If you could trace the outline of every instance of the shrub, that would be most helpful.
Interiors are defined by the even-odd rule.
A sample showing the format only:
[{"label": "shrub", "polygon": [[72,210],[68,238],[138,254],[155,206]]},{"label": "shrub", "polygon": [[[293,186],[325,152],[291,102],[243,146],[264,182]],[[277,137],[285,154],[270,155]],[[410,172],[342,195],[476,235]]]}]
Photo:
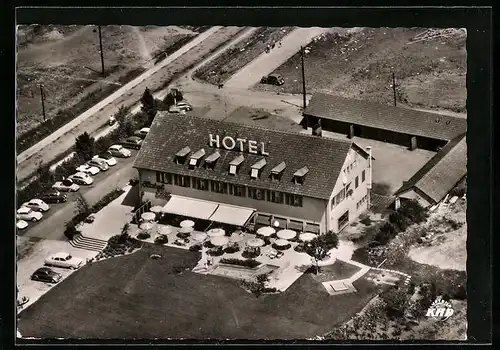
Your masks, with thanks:
[{"label": "shrub", "polygon": [[189,251],[196,252],[197,252],[201,251],[202,247],[202,246],[198,244],[194,244],[196,245],[191,245],[193,246],[189,247]]},{"label": "shrub", "polygon": [[211,256],[220,256],[224,254],[222,247],[214,247],[216,248],[212,248],[207,251],[207,254]]},{"label": "shrub", "polygon": [[389,216],[389,222],[390,222],[400,231],[404,231],[407,229],[409,222],[408,222],[406,217],[402,215],[400,211],[394,211],[396,212],[392,212]]},{"label": "shrub", "polygon": [[124,189],[116,189],[107,194],[100,200],[91,207],[91,211],[95,213],[99,211],[113,201],[124,193]]},{"label": "shrub", "polygon": [[72,240],[74,237],[76,235],[80,233],[80,231],[78,230],[73,222],[68,222],[65,229],[64,234],[68,239],[68,240]]},{"label": "shrub", "polygon": [[207,241],[203,243],[203,247],[208,248],[212,248],[215,246],[209,241]]},{"label": "shrub", "polygon": [[240,259],[232,258],[224,258],[219,262],[226,264],[228,264],[242,266],[250,268],[254,268],[260,265],[261,263],[255,260],[251,259],[244,260]]},{"label": "shrub", "polygon": [[165,235],[160,235],[155,238],[155,243],[161,245],[168,243],[168,237]]},{"label": "shrub", "polygon": [[398,210],[398,211],[412,223],[419,223],[426,220],[428,216],[426,209],[421,206],[416,200],[411,200],[409,201],[405,201]]},{"label": "shrub", "polygon": [[128,250],[129,253],[132,253],[133,252],[135,248],[133,247],[129,247]]},{"label": "shrub", "polygon": [[231,245],[233,246],[229,246],[224,249],[224,252],[230,254],[238,252],[240,249],[238,245]]},{"label": "shrub", "polygon": [[138,240],[139,239],[147,239],[151,237],[150,233],[149,233],[145,231],[141,232],[137,235]]},{"label": "shrub", "polygon": [[368,215],[364,215],[361,219],[360,222],[366,226],[369,226],[372,222],[372,221]]},{"label": "shrub", "polygon": [[397,232],[395,227],[389,222],[386,222],[385,224],[380,227],[379,231],[375,237],[375,241],[379,242],[382,246],[383,245],[387,243],[396,236]]},{"label": "shrub", "polygon": [[247,259],[253,259],[259,256],[261,254],[257,251],[244,251],[241,256]]},{"label": "shrub", "polygon": [[190,235],[190,233],[184,232],[180,232],[176,234],[177,237],[183,239],[188,238]]}]

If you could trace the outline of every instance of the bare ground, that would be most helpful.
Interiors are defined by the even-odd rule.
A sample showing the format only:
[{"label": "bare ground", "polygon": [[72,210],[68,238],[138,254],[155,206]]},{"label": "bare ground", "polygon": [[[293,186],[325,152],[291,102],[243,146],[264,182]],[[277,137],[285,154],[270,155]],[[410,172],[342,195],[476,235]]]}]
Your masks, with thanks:
[{"label": "bare ground", "polygon": [[102,26],[102,37],[105,69],[107,73],[105,77],[99,74],[101,67],[98,34],[95,26],[21,26],[17,32],[18,43],[17,64],[17,130],[18,136],[42,122],[41,94],[39,84],[44,84],[46,118],[53,118],[59,110],[63,110],[76,104],[85,96],[100,90],[108,85],[121,86],[124,82],[124,77],[132,71],[150,67],[153,63],[152,58],[157,51],[162,50],[187,36],[197,34],[185,29],[176,27],[161,27],[149,26],[140,30],[136,27],[128,26]]},{"label": "bare ground", "polygon": [[[445,37],[437,36],[427,40],[411,41],[423,32],[424,28],[358,28],[354,30],[334,30],[312,41],[308,47],[309,51],[305,56],[306,89],[309,93],[320,91],[346,97],[364,99],[387,104],[393,103],[392,80],[393,71],[396,77],[397,97],[400,103],[413,107],[417,107],[458,112],[466,112],[466,67],[467,63],[466,52],[466,37],[463,31],[456,30],[456,34]],[[300,55],[296,54],[274,72],[283,75],[286,84],[279,88],[290,93],[301,93],[302,86]],[[277,87],[259,84],[257,89],[275,91]]]}]

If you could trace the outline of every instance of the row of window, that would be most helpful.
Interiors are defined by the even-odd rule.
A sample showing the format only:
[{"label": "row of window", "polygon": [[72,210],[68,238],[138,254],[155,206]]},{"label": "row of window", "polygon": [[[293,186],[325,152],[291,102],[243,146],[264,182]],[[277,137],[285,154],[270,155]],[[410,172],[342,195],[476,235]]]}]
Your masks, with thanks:
[{"label": "row of window", "polygon": [[[331,209],[332,209],[339,204],[351,194],[352,194],[352,190],[351,187],[352,183],[349,183],[339,191],[339,193],[333,197],[331,205]],[[363,169],[361,176],[361,182],[364,183],[366,179],[365,169],[364,171]],[[359,176],[356,176],[355,181],[355,188],[356,190],[359,186]]]},{"label": "row of window", "polygon": [[368,199],[368,195],[366,195],[362,197],[360,201],[358,201],[357,206],[357,210],[358,210],[366,203]]},{"label": "row of window", "polygon": [[246,186],[233,184],[183,175],[167,173],[156,172],[156,182],[183,187],[191,187],[198,190],[207,191],[223,194],[228,194],[239,197],[247,197],[257,200],[266,200],[270,202],[281,204],[286,204],[291,206],[302,207],[303,203],[302,196],[298,195],[269,190],[266,190],[253,187],[248,187],[248,194]]}]

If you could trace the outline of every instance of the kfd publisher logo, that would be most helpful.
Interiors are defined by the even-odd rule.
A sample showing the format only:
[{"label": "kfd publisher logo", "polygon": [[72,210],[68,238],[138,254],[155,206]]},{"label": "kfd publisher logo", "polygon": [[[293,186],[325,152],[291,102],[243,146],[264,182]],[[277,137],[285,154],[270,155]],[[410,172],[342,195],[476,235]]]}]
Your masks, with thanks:
[{"label": "kfd publisher logo", "polygon": [[428,317],[432,317],[437,319],[440,321],[445,321],[451,317],[454,313],[454,311],[451,304],[447,301],[443,300],[441,296],[438,296],[437,298],[432,304],[427,311],[426,316]]}]

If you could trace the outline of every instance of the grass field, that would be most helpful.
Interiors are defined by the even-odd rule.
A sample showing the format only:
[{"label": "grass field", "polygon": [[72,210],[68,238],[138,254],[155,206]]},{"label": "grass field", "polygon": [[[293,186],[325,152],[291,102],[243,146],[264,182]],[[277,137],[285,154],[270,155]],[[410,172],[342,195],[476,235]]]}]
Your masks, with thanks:
[{"label": "grass field", "polygon": [[240,69],[264,52],[267,46],[276,43],[291,31],[293,27],[284,27],[280,28],[270,27],[258,27],[254,33],[244,40],[229,49],[196,71],[194,77],[212,84],[217,85],[226,81]]},{"label": "grass field", "polygon": [[[197,263],[198,254],[179,249],[150,245],[133,254],[106,260],[88,265],[73,274],[20,314],[19,330],[23,335],[46,338],[60,337],[67,338],[132,338],[241,339],[303,339],[326,333],[336,324],[344,322],[361,309],[380,289],[363,278],[354,283],[358,293],[330,296],[321,284],[306,273],[283,293],[256,297],[244,291],[237,281],[222,277],[195,274],[188,270]],[[157,261],[148,257],[153,253],[159,253],[163,257]],[[180,269],[187,268],[180,273],[174,273]]]},{"label": "grass field", "polygon": [[101,67],[98,32],[96,26],[19,26],[17,32],[18,47],[17,52],[17,69],[16,73],[17,87],[17,129],[18,137],[43,122],[40,89],[39,84],[43,84],[47,120],[56,117],[58,112],[73,108],[81,102],[97,95],[99,101],[155,63],[154,58],[159,52],[167,50],[177,42],[198,33],[183,28],[175,27],[162,27],[102,26],[102,36],[105,76],[100,75]]},{"label": "grass field", "polygon": [[[420,41],[411,41],[426,29],[421,28],[358,28],[350,30],[332,30],[309,44],[309,52],[305,56],[306,89],[310,93],[320,91],[346,97],[363,99],[388,104],[393,103],[392,72],[396,74],[397,98],[399,102],[408,106],[466,112],[466,74],[467,70],[466,39],[464,32],[459,31],[447,38],[443,37]],[[302,93],[302,83],[300,54],[296,54],[274,72],[283,75],[286,84],[279,88],[288,93]],[[278,88],[268,85],[260,84],[255,88],[274,91]]]},{"label": "grass field", "polygon": [[246,107],[242,106],[233,111],[226,119],[228,121],[254,126],[262,127],[268,129],[274,129],[292,132],[299,132],[304,131],[302,127],[289,119],[284,117],[272,114],[264,110]]},{"label": "grass field", "polygon": [[346,279],[352,276],[360,270],[360,268],[354,265],[338,260],[332,265],[325,266],[320,268],[320,272],[317,275],[313,274],[311,276],[313,279],[319,282],[327,282],[329,281]]}]

